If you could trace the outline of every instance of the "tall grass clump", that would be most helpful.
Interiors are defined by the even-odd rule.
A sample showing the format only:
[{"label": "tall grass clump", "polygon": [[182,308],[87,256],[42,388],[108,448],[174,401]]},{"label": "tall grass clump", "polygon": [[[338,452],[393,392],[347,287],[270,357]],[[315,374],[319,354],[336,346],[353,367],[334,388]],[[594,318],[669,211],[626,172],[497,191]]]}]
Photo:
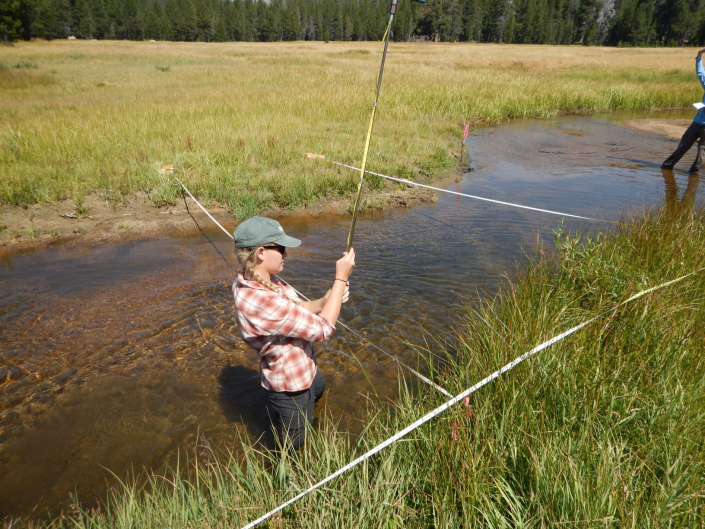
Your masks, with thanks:
[{"label": "tall grass clump", "polygon": [[[639,291],[698,270],[705,264],[705,215],[701,209],[697,214],[652,214],[619,229],[615,235],[583,237],[557,231],[555,259],[540,258],[491,302],[468,311],[440,383],[455,394],[461,391],[465,380],[477,380],[545,340],[598,314],[598,321],[551,347],[475,394],[466,403],[421,431],[406,456],[409,462],[419,461],[424,470],[415,486],[426,522],[441,526],[540,527],[562,524],[577,527],[697,527],[705,523],[705,449],[701,435],[705,426],[705,308],[705,272],[626,305],[619,304]],[[419,402],[436,397],[423,390]]]},{"label": "tall grass clump", "polygon": [[[464,309],[464,321],[450,341],[446,335],[436,346],[421,350],[442,357],[428,366],[437,383],[456,394],[536,345],[581,322],[599,315],[598,320],[514,368],[452,408],[323,488],[307,496],[271,519],[262,527],[493,527],[702,527],[705,522],[705,325],[705,272],[625,304],[621,303],[638,292],[705,267],[705,209],[694,212],[657,211],[623,225],[613,233],[586,237],[556,229],[556,253],[537,253],[533,263],[493,299]],[[295,456],[281,456],[243,442],[242,456],[198,452],[188,471],[152,478],[144,488],[128,483],[112,492],[101,510],[78,510],[53,521],[56,526],[101,527],[227,527],[244,525],[330,474],[447,399],[425,384],[413,390],[402,381],[397,404],[372,404],[364,432],[355,439],[338,430],[330,418],[309,435],[305,449]]]},{"label": "tall grass clump", "polygon": [[[179,196],[160,180],[158,170],[171,164],[197,198],[216,200],[239,216],[268,207],[296,208],[326,196],[350,196],[354,189],[349,171],[303,158],[307,151],[325,155],[327,159],[356,164],[360,161],[379,64],[381,43],[168,43],[57,41],[19,44],[4,51],[0,83],[0,203],[19,205],[77,198],[96,190],[108,195],[147,192],[158,206],[172,204]],[[431,180],[456,163],[451,151],[456,150],[464,121],[494,123],[513,118],[545,118],[561,114],[686,107],[702,95],[695,75],[691,49],[625,49],[584,47],[393,43],[385,70],[384,85],[369,156],[370,170],[391,174],[402,162],[413,176]],[[33,67],[51,63],[51,70]]]}]

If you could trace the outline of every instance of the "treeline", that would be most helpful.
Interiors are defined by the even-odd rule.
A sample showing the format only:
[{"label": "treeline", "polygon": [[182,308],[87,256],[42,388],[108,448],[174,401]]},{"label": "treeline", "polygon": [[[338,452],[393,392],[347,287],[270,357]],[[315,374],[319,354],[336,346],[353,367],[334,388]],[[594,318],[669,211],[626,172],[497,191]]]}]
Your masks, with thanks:
[{"label": "treeline", "polygon": [[[5,41],[36,38],[51,39],[61,38],[196,41],[254,41],[331,40],[342,41],[379,40],[383,36],[389,10],[389,0],[1,0],[0,5],[0,37]],[[661,46],[695,45],[705,42],[705,0],[427,0],[422,4],[406,0],[400,0],[392,36],[396,41],[425,40],[448,42],[466,41],[508,43]]]}]

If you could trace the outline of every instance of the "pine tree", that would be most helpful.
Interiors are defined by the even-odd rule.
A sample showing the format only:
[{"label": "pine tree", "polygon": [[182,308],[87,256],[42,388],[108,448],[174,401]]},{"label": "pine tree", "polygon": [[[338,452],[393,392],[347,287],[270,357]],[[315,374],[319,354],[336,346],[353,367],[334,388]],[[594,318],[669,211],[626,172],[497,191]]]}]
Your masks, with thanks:
[{"label": "pine tree", "polygon": [[481,0],[466,0],[464,4],[463,17],[464,29],[463,36],[463,40],[476,42],[480,42],[482,39],[482,30],[483,8]]},{"label": "pine tree", "polygon": [[159,23],[159,31],[160,39],[169,41],[174,39],[174,34],[171,23],[165,12],[163,12],[160,18]]},{"label": "pine tree", "polygon": [[87,39],[93,39],[96,35],[96,22],[91,5],[90,0],[76,0],[76,6],[81,8],[76,10],[78,12],[77,31],[77,36]]},{"label": "pine tree", "polygon": [[513,2],[510,0],[499,0],[491,4],[488,14],[487,25],[487,33],[488,39],[493,42],[503,43],[505,40],[507,25],[513,18],[514,12]]},{"label": "pine tree", "polygon": [[447,41],[456,42],[461,39],[463,30],[462,7],[460,0],[451,0],[446,2],[446,13],[450,20],[449,33],[447,37]]},{"label": "pine tree", "polygon": [[55,0],[56,11],[56,16],[54,20],[55,26],[51,29],[52,38],[66,38],[69,36],[73,35],[73,23],[70,3],[69,0]]},{"label": "pine tree", "polygon": [[353,17],[349,14],[344,15],[343,36],[343,41],[350,41],[353,39],[354,29]]},{"label": "pine tree", "polygon": [[0,5],[0,40],[5,43],[21,39],[23,35],[22,26],[20,19],[20,8],[21,10],[20,0],[4,0]]},{"label": "pine tree", "polygon": [[576,43],[589,45],[593,44],[598,32],[597,21],[598,14],[601,6],[601,0],[581,0],[578,11],[576,15],[576,21],[575,25],[577,30],[577,34],[575,38]]},{"label": "pine tree", "polygon": [[253,0],[245,0],[245,4],[246,12],[245,17],[248,33],[244,39],[248,41],[259,41],[260,31],[260,25],[258,13],[258,2],[254,2]]},{"label": "pine tree", "polygon": [[185,38],[184,40],[191,42],[197,42],[199,35],[199,18],[197,8],[193,0],[186,0],[183,20],[184,22]]},{"label": "pine tree", "polygon": [[124,0],[123,4],[124,37],[128,40],[139,40],[143,39],[143,27],[141,7],[137,0]]},{"label": "pine tree", "polygon": [[220,17],[216,25],[215,34],[215,42],[227,42],[227,34],[224,21]]},{"label": "pine tree", "polygon": [[244,40],[243,30],[244,8],[241,0],[232,0],[232,1],[224,4],[226,11],[226,27],[229,36],[229,40],[240,41]]},{"label": "pine tree", "polygon": [[[48,26],[51,22],[52,15],[50,15],[48,9],[54,6],[47,0],[33,0],[30,7],[29,30],[29,38],[51,38],[48,32]],[[2,7],[0,7],[0,11],[2,11]]]},{"label": "pine tree", "polygon": [[292,9],[285,9],[282,15],[282,38],[286,41],[293,41],[301,38],[301,25],[296,11]]},{"label": "pine tree", "polygon": [[705,2],[700,2],[695,12],[695,16],[697,28],[697,32],[694,38],[693,43],[697,46],[702,46],[705,41]]},{"label": "pine tree", "polygon": [[109,31],[109,23],[106,9],[105,0],[87,0],[90,4],[95,26],[95,38],[100,39],[106,38]]},{"label": "pine tree", "polygon": [[242,15],[240,19],[240,40],[248,42],[252,40],[252,29],[250,25],[249,18],[249,11],[248,4],[250,4],[252,0],[244,0],[242,7]]},{"label": "pine tree", "polygon": [[[168,21],[171,32],[171,39],[178,41],[184,40],[184,33],[182,27],[180,6],[177,0],[165,0],[163,6],[163,12],[164,18],[161,23],[162,33],[165,28],[165,24],[164,20]],[[163,38],[167,38],[165,34]]]},{"label": "pine tree", "polygon": [[340,41],[344,40],[344,19],[343,8],[342,3],[338,3],[333,5],[332,10],[332,16],[330,34],[330,38],[336,41]]},{"label": "pine tree", "polygon": [[563,44],[562,37],[564,32],[564,28],[567,22],[564,16],[567,2],[566,0],[550,0],[549,11],[549,31],[549,37],[548,44]]},{"label": "pine tree", "polygon": [[161,33],[161,6],[157,0],[153,0],[144,21],[144,35],[146,39],[158,40],[162,38]]},{"label": "pine tree", "polygon": [[394,39],[398,41],[409,41],[413,33],[416,23],[410,1],[402,1],[398,6],[395,18],[394,31]]},{"label": "pine tree", "polygon": [[629,42],[635,45],[640,45],[647,44],[650,32],[650,20],[647,20],[648,12],[644,9],[637,9],[634,15],[632,23],[628,33],[625,37],[625,41]]},{"label": "pine tree", "polygon": [[279,26],[277,13],[271,5],[264,14],[264,18],[262,28],[261,41],[272,42],[279,40]]},{"label": "pine tree", "polygon": [[503,39],[499,41],[509,44],[515,42],[514,40],[515,28],[517,23],[516,18],[516,13],[513,5],[510,1],[508,4],[508,9],[505,16],[503,17],[506,21],[504,28]]},{"label": "pine tree", "polygon": [[673,16],[668,34],[668,40],[670,44],[675,44],[682,47],[691,37],[695,35],[696,29],[694,15],[689,4],[686,0],[675,0],[673,6]]}]

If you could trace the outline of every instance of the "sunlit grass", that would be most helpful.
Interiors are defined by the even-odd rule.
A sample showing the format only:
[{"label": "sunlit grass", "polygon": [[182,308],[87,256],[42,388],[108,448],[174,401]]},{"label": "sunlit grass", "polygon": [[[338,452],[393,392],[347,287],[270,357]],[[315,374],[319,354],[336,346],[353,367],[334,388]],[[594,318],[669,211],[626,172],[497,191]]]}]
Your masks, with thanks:
[{"label": "sunlit grass", "polygon": [[[705,272],[620,307],[620,303],[641,290],[698,270],[705,262],[705,211],[696,212],[661,212],[621,227],[616,234],[586,238],[557,231],[557,254],[548,257],[537,253],[534,263],[494,299],[464,310],[465,320],[452,340],[444,336],[432,350],[446,359],[429,366],[437,382],[455,395],[537,344],[600,313],[600,320],[545,350],[470,396],[468,404],[459,404],[338,479],[287,508],[262,527],[624,527],[702,527],[705,520],[705,329]],[[395,408],[380,402],[369,410],[365,432],[355,441],[325,419],[320,431],[312,432],[297,461],[253,449],[245,440],[242,457],[216,455],[200,447],[187,472],[152,478],[145,488],[129,483],[113,493],[101,511],[78,510],[55,521],[56,525],[86,527],[241,527],[335,471],[447,399],[425,384],[412,391],[403,384]]]},{"label": "sunlit grass", "polygon": [[[320,43],[228,44],[58,41],[19,44],[3,50],[0,72],[0,203],[22,204],[80,197],[95,190],[114,198],[145,190],[157,205],[173,203],[178,195],[173,179],[157,170],[169,164],[198,197],[225,205],[241,218],[269,206],[293,208],[329,195],[349,196],[355,188],[355,175],[323,163],[304,160],[304,152],[324,153],[329,159],[359,163],[380,60],[380,43]],[[618,109],[637,110],[687,106],[702,96],[693,72],[692,50],[392,43],[388,57],[381,100],[370,153],[370,169],[426,179],[437,176],[438,152],[451,161],[465,120],[495,123],[508,118],[545,118],[561,113],[594,113]]]}]

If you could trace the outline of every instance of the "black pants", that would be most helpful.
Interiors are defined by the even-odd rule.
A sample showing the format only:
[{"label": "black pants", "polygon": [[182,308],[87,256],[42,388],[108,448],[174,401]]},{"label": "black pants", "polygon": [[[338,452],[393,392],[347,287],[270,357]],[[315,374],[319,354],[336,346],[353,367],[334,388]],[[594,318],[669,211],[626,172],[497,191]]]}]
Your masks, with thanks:
[{"label": "black pants", "polygon": [[696,157],[690,169],[690,173],[698,172],[705,158],[705,125],[693,122],[684,133],[677,148],[663,163],[661,167],[664,169],[672,169],[673,167],[693,145],[698,139],[698,147]]},{"label": "black pants", "polygon": [[274,415],[274,424],[283,445],[288,437],[294,449],[298,449],[304,442],[306,425],[313,420],[313,413],[314,403],[321,399],[325,389],[325,379],[318,370],[309,389],[296,392],[276,392],[267,390],[268,397],[271,411]]}]

